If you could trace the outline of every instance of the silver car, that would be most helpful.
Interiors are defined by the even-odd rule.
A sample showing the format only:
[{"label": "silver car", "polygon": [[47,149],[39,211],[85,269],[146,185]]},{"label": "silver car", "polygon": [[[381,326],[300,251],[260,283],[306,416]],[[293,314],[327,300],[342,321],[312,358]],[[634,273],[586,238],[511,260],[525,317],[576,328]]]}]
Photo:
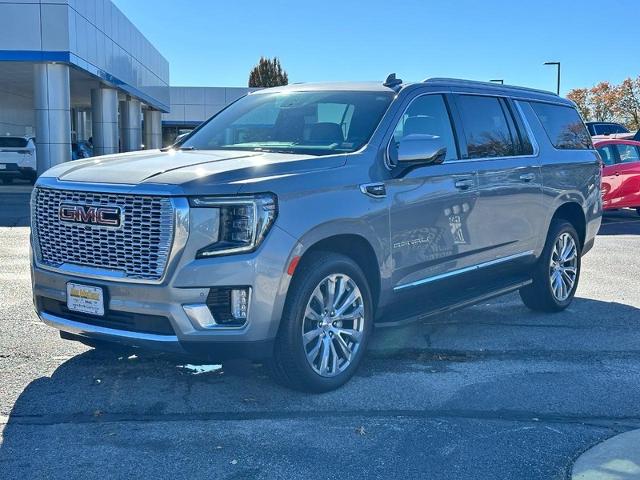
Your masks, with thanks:
[{"label": "silver car", "polygon": [[99,157],[56,166],[39,178],[32,199],[33,295],[41,320],[60,330],[63,337],[98,346],[110,342],[196,355],[217,360],[240,357],[266,361],[278,382],[304,391],[327,391],[343,384],[358,370],[375,326],[400,324],[518,290],[527,307],[548,312],[560,311],[571,303],[579,281],[581,256],[591,248],[601,220],[600,162],[584,124],[572,103],[548,92],[443,78],[406,85],[392,75],[383,83],[300,84],[257,91],[235,102],[170,149]]}]

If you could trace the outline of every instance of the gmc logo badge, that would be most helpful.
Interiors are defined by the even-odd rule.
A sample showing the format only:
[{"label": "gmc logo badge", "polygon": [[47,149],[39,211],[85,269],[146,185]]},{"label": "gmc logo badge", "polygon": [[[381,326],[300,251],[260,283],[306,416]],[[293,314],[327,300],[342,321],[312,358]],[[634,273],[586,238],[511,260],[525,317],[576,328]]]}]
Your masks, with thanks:
[{"label": "gmc logo badge", "polygon": [[59,210],[59,217],[61,221],[65,222],[116,228],[120,227],[121,223],[122,211],[120,207],[111,207],[89,206],[80,205],[62,204]]}]

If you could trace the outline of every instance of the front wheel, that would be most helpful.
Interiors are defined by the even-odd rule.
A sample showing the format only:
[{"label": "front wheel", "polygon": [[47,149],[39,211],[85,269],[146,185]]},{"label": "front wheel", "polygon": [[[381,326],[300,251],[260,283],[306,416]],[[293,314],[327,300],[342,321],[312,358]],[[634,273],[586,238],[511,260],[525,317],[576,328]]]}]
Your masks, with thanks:
[{"label": "front wheel", "polygon": [[286,386],[303,391],[322,392],[335,389],[347,382],[356,371],[364,355],[373,325],[372,301],[369,286],[362,271],[356,263],[348,257],[339,254],[319,252],[311,254],[298,268],[292,281],[291,290],[285,306],[271,364],[271,371],[275,379]]},{"label": "front wheel", "polygon": [[525,305],[535,311],[555,312],[563,310],[571,303],[578,285],[581,265],[581,251],[580,240],[574,227],[568,221],[558,219],[551,222],[545,247],[532,275],[533,283],[519,290],[520,295]]}]

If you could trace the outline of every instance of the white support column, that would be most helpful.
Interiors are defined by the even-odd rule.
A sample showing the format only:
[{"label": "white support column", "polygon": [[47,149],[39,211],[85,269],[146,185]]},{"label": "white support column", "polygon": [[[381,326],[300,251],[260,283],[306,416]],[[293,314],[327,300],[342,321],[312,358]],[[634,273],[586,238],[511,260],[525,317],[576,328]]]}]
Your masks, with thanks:
[{"label": "white support column", "polygon": [[92,115],[92,133],[94,153],[97,156],[118,153],[119,149],[118,140],[118,95],[116,89],[102,87],[91,91]]},{"label": "white support column", "polygon": [[78,141],[86,141],[89,137],[87,125],[88,123],[88,111],[81,109],[75,109],[74,112],[76,139]]},{"label": "white support column", "polygon": [[55,165],[71,160],[71,124],[69,67],[64,64],[43,63],[34,65],[34,109],[35,113],[37,169],[38,175]]},{"label": "white support column", "polygon": [[162,147],[162,115],[160,111],[151,109],[144,109],[144,141],[145,149],[149,150],[152,149],[158,149]]},{"label": "white support column", "polygon": [[122,151],[126,152],[142,150],[141,116],[141,105],[139,100],[128,96],[124,102],[120,102],[121,108],[120,114],[122,138]]}]

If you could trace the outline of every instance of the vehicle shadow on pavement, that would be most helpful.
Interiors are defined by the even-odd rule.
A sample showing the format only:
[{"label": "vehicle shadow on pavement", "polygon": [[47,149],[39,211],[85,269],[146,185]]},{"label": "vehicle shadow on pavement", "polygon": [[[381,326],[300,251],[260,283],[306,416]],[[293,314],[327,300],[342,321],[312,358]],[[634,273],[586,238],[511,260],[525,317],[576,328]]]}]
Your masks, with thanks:
[{"label": "vehicle shadow on pavement", "polygon": [[29,226],[30,222],[30,196],[33,186],[25,182],[24,184],[6,185],[0,186],[0,227],[18,227]]},{"label": "vehicle shadow on pavement", "polygon": [[[0,467],[19,464],[23,478],[46,478],[58,466],[78,462],[88,468],[87,475],[117,459],[102,457],[115,449],[125,456],[134,455],[127,432],[129,428],[144,429],[148,422],[200,422],[262,418],[275,419],[317,415],[318,410],[332,410],[348,404],[355,409],[395,409],[400,395],[414,409],[428,408],[419,399],[441,395],[433,385],[447,375],[461,378],[470,376],[456,371],[462,364],[490,360],[498,363],[495,382],[487,382],[486,373],[440,401],[450,407],[461,408],[472,403],[493,412],[503,408],[502,398],[514,398],[520,388],[533,403],[536,396],[531,382],[512,383],[512,373],[500,372],[500,361],[534,357],[552,361],[575,361],[575,368],[590,369],[581,364],[581,359],[616,352],[616,356],[637,355],[640,348],[639,335],[640,310],[630,305],[577,298],[568,311],[553,315],[529,313],[514,294],[492,302],[404,327],[377,331],[369,355],[359,373],[344,388],[322,395],[311,395],[284,389],[272,383],[263,366],[241,362],[198,375],[180,366],[185,360],[171,356],[122,350],[89,350],[66,360],[48,377],[41,377],[31,382],[18,397],[6,422],[0,453]],[[152,455],[162,455],[174,446],[150,440],[143,450]],[[566,389],[561,388],[546,396],[540,405],[531,405],[531,411],[542,410]],[[70,428],[93,429],[90,441],[79,435],[69,435]],[[391,381],[397,382],[392,396],[381,394]],[[588,399],[590,389],[571,393]],[[187,438],[176,438],[176,442],[189,443]],[[416,375],[427,378],[416,384]],[[45,429],[48,435],[37,434]]]},{"label": "vehicle shadow on pavement", "polygon": [[601,227],[597,235],[609,236],[616,235],[635,235],[640,234],[640,216],[635,210],[626,209],[622,210],[605,212],[603,216]]}]

